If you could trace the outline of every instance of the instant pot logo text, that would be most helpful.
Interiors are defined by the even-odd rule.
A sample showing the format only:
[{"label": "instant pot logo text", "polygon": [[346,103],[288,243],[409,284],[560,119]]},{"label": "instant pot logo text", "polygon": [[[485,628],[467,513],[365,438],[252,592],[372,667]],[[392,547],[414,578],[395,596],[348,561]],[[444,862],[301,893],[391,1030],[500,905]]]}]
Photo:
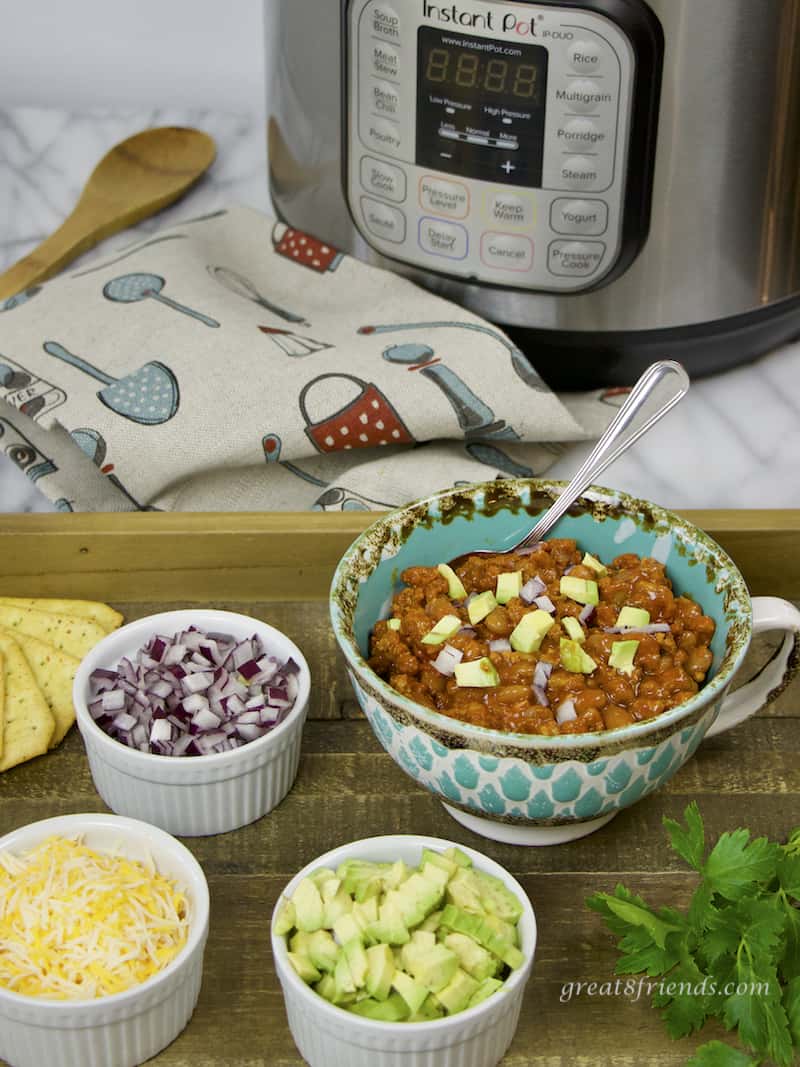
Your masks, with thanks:
[{"label": "instant pot logo text", "polygon": [[423,16],[435,21],[456,26],[512,33],[520,37],[537,37],[536,16],[521,18],[511,12],[472,12],[461,9],[457,4],[432,3],[428,0],[422,0]]}]

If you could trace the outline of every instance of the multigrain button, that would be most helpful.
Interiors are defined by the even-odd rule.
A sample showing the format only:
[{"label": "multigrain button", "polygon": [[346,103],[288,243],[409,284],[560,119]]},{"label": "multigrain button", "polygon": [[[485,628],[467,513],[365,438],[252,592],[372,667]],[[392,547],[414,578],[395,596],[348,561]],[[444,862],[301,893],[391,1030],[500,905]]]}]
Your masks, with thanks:
[{"label": "multigrain button", "polygon": [[571,82],[564,88],[556,88],[555,93],[556,101],[570,111],[574,113],[591,113],[603,105],[612,103],[614,99],[613,94],[603,87],[603,80],[594,81],[587,79],[579,79]]},{"label": "multigrain button", "polygon": [[560,171],[561,183],[564,187],[576,189],[591,188],[597,184],[599,175],[596,161],[589,157],[575,155],[566,157],[562,162]]},{"label": "multigrain button", "polygon": [[382,153],[395,156],[399,154],[401,143],[399,127],[388,120],[367,117],[364,123],[363,138],[367,145]]},{"label": "multigrain button", "polygon": [[419,180],[419,198],[422,208],[433,213],[453,218],[464,218],[468,215],[470,206],[470,197],[467,187],[461,183],[432,177],[424,174]]},{"label": "multigrain button", "polygon": [[372,71],[375,76],[390,79],[397,79],[400,72],[400,54],[398,49],[389,43],[381,41],[374,41],[372,51]]},{"label": "multigrain button", "polygon": [[481,259],[485,265],[497,269],[522,272],[530,270],[533,264],[534,249],[533,242],[527,237],[521,235],[493,232],[489,231],[482,234],[481,242]]},{"label": "multigrain button", "polygon": [[366,191],[391,200],[397,203],[402,203],[406,197],[406,176],[403,170],[387,162],[365,155],[361,160],[360,167],[361,184]]},{"label": "multigrain button", "polygon": [[372,110],[375,114],[393,117],[397,116],[400,108],[400,97],[399,90],[388,82],[381,80],[373,80],[371,91]]},{"label": "multigrain button", "polygon": [[572,69],[580,73],[593,74],[600,70],[602,66],[602,55],[600,46],[595,41],[579,40],[571,43],[567,48],[567,59]]},{"label": "multigrain button", "polygon": [[535,215],[533,202],[528,198],[514,193],[501,190],[497,190],[488,195],[488,214],[491,222],[498,225],[533,225]]},{"label": "multigrain button", "polygon": [[607,138],[606,133],[594,122],[590,118],[581,117],[570,119],[557,129],[557,136],[561,144],[569,150],[588,151],[603,145]]},{"label": "multigrain button", "polygon": [[373,5],[368,17],[370,29],[374,35],[383,39],[400,42],[400,20],[398,14],[390,5],[383,3],[378,3]]},{"label": "multigrain button", "polygon": [[452,259],[462,259],[466,257],[468,248],[468,237],[467,230],[459,224],[446,222],[426,216],[419,219],[418,235],[419,245],[423,250],[432,254]]},{"label": "multigrain button", "polygon": [[551,274],[562,276],[584,277],[593,274],[599,267],[605,253],[606,245],[602,242],[552,241],[548,250],[548,268]]},{"label": "multigrain button", "polygon": [[362,196],[361,205],[367,229],[375,236],[394,243],[401,243],[405,240],[406,232],[406,218],[402,211],[394,207],[368,197]]},{"label": "multigrain button", "polygon": [[550,222],[551,227],[556,233],[582,235],[599,235],[605,232],[608,222],[608,205],[600,200],[591,200],[560,198],[552,202]]}]

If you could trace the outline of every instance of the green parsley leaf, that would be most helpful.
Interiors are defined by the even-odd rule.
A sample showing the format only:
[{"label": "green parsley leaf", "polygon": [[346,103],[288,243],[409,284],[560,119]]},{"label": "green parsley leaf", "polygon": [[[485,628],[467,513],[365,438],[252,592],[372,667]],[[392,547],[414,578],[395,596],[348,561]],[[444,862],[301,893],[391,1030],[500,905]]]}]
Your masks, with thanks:
[{"label": "green parsley leaf", "polygon": [[653,995],[653,1006],[665,1008],[662,1014],[669,1035],[674,1039],[686,1036],[702,1027],[708,1017],[710,1006],[710,996],[702,991],[707,988],[711,988],[709,978],[701,972],[688,952],[684,949],[682,961],[662,981],[661,990]]},{"label": "green parsley leaf", "polygon": [[729,900],[735,900],[769,882],[775,877],[776,866],[781,854],[781,847],[762,836],[750,842],[750,830],[740,828],[728,833],[723,833],[709,855],[703,869],[706,880],[714,891]]},{"label": "green parsley leaf", "polygon": [[784,851],[791,855],[800,855],[800,827],[798,827],[793,830],[784,846]]},{"label": "green parsley leaf", "polygon": [[779,884],[787,895],[800,903],[800,853],[795,855],[786,853],[777,861],[776,872]]},{"label": "green parsley leaf", "polygon": [[754,1059],[749,1055],[718,1040],[714,1040],[699,1047],[692,1058],[687,1061],[686,1067],[758,1067],[759,1060]]},{"label": "green parsley leaf", "polygon": [[779,893],[775,895],[779,906],[785,914],[786,922],[784,937],[783,950],[778,961],[781,974],[787,982],[800,975],[800,909],[792,905],[783,893]]},{"label": "green parsley leaf", "polygon": [[684,819],[687,825],[685,830],[678,822],[665,817],[662,822],[668,832],[672,848],[692,867],[699,872],[702,868],[705,849],[705,838],[703,821],[697,803],[693,800],[684,811]]},{"label": "green parsley leaf", "polygon": [[738,956],[736,970],[736,990],[725,999],[723,1020],[728,1030],[738,1026],[739,1037],[744,1044],[755,1050],[766,1053],[781,1067],[790,1067],[793,1061],[793,1052],[788,1018],[781,1000],[780,984],[775,968],[763,964],[757,969],[746,951]]},{"label": "green parsley leaf", "polygon": [[789,1025],[794,1045],[800,1047],[800,974],[790,980],[784,990],[783,1001],[784,1007],[789,1021]]}]

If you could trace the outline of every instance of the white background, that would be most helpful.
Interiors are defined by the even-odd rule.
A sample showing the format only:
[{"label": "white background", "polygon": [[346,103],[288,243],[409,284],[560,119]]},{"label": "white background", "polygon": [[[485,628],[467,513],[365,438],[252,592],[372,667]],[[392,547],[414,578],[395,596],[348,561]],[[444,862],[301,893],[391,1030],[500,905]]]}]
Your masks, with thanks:
[{"label": "white background", "polygon": [[[264,108],[264,40],[262,0],[60,0],[0,0],[0,104],[4,107],[35,105],[82,109],[91,106],[205,106],[221,112],[262,113]],[[291,0],[266,0],[268,4],[291,3]],[[339,0],[317,0],[323,4]]]}]

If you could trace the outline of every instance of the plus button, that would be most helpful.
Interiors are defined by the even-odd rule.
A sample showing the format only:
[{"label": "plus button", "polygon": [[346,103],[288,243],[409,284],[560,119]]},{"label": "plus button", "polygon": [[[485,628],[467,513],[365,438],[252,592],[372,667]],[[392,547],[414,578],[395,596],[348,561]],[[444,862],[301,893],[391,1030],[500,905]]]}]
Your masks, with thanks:
[{"label": "plus button", "polygon": [[505,163],[501,164],[501,169],[503,169],[508,176],[512,171],[516,169],[515,165],[513,165],[508,159]]}]

